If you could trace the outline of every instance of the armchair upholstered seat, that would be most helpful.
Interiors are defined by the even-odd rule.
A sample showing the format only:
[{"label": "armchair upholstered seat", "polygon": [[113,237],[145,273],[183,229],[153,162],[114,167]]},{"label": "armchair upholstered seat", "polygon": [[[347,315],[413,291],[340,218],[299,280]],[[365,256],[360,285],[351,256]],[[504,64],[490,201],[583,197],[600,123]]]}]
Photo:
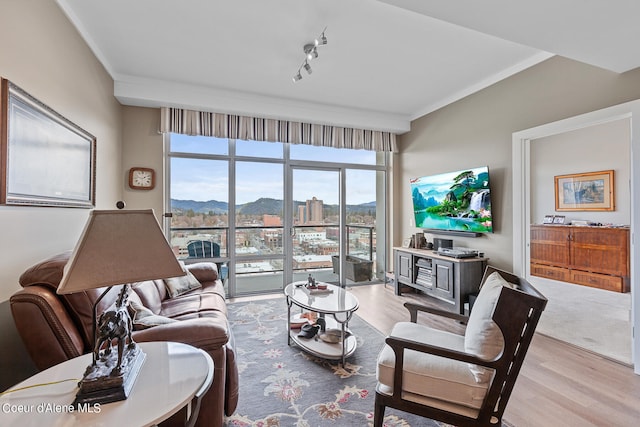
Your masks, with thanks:
[{"label": "armchair upholstered seat", "polygon": [[[484,275],[479,294],[469,317],[410,303],[405,304],[410,313],[411,322],[401,322],[395,325],[378,357],[374,426],[381,427],[386,406],[458,426],[499,426],[506,406],[541,314],[546,305],[546,299],[524,280],[509,273],[488,267]],[[465,335],[459,335],[417,324],[418,312],[447,317],[467,324]]]}]

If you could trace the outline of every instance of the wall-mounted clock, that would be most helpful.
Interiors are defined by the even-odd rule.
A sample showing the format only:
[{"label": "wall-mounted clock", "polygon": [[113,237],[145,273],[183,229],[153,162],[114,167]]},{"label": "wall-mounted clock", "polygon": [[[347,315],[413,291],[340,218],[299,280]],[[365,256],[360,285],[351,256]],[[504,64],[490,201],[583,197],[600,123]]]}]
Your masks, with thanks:
[{"label": "wall-mounted clock", "polygon": [[152,168],[134,167],[129,170],[129,181],[128,183],[130,188],[140,190],[152,190],[155,186],[155,172]]}]

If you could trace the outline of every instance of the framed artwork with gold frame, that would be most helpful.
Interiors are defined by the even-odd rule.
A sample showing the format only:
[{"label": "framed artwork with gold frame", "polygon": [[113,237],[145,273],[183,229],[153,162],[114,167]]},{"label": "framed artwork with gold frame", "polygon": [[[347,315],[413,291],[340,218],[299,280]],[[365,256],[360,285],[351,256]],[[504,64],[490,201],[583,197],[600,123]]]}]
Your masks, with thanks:
[{"label": "framed artwork with gold frame", "polygon": [[605,171],[571,174],[555,176],[555,205],[556,211],[611,211],[615,210],[614,196],[614,170],[606,170]]}]

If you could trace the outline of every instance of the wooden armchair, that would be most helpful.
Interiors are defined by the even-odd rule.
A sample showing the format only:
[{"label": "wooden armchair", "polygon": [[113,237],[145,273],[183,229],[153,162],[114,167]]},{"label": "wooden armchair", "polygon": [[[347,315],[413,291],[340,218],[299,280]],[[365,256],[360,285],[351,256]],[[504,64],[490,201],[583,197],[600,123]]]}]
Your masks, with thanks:
[{"label": "wooden armchair", "polygon": [[[547,300],[525,280],[514,275],[488,266],[482,280],[480,291],[469,317],[410,303],[404,304],[410,312],[411,322],[401,322],[395,325],[378,357],[378,382],[375,401],[374,427],[382,427],[385,409],[389,407],[458,426],[500,426],[502,417],[538,322]],[[468,324],[464,336],[451,333],[417,324],[418,311],[448,317]]]}]

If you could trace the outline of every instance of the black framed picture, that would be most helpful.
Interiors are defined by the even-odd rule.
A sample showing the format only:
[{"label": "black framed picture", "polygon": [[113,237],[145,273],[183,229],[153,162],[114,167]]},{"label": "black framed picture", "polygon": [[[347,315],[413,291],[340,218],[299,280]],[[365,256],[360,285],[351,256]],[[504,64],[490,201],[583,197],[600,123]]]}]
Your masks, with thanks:
[{"label": "black framed picture", "polygon": [[546,215],[543,220],[543,224],[552,224],[554,220],[554,215]]},{"label": "black framed picture", "polygon": [[2,106],[0,121],[0,204],[13,205],[49,206],[91,208],[95,206],[95,184],[96,138],[44,104],[8,80],[2,79],[0,83],[0,98]]}]

